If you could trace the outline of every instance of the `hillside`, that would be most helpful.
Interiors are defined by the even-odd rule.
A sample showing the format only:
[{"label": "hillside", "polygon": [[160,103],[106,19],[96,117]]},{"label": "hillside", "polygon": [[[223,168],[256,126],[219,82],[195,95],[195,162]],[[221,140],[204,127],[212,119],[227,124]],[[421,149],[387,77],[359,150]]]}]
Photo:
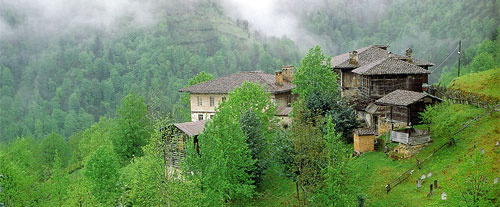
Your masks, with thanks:
[{"label": "hillside", "polygon": [[285,38],[254,38],[241,21],[235,21],[226,16],[220,7],[207,1],[199,1],[195,3],[170,2],[173,4],[160,6],[157,13],[153,13],[156,21],[147,25],[138,25],[126,19],[108,28],[90,27],[65,28],[57,34],[46,32],[37,32],[37,27],[31,25],[28,11],[16,7],[2,6],[2,10],[9,10],[0,17],[12,23],[12,30],[19,33],[16,38],[0,38],[0,129],[0,142],[7,142],[19,136],[32,136],[38,141],[54,131],[67,138],[76,132],[87,128],[102,117],[113,117],[118,102],[130,91],[135,91],[145,97],[152,113],[162,117],[168,115],[177,121],[182,121],[187,107],[179,102],[179,89],[185,86],[190,78],[202,71],[210,73],[217,77],[241,71],[260,70],[271,72],[286,64],[297,64],[299,59],[298,49],[293,42]]},{"label": "hillside", "polygon": [[467,74],[467,75],[459,77],[453,80],[449,86],[453,89],[460,90],[466,92],[500,100],[500,68],[495,68],[497,69],[493,69],[476,73]]},{"label": "hillside", "polygon": [[[415,164],[417,159],[413,158],[406,160],[393,161],[382,152],[374,152],[363,154],[355,161],[359,174],[360,188],[364,189],[367,196],[367,202],[369,206],[457,206],[461,198],[461,194],[469,184],[465,182],[467,171],[474,172],[470,169],[466,170],[465,166],[470,157],[482,149],[485,151],[485,160],[481,164],[480,169],[486,180],[486,184],[496,190],[491,196],[498,198],[500,187],[493,185],[493,179],[500,176],[500,166],[496,163],[500,162],[500,147],[495,147],[496,142],[500,140],[500,113],[496,112],[490,116],[486,117],[460,133],[455,138],[456,144],[445,148],[437,152],[429,161],[422,164],[422,169],[416,171],[404,182],[396,187],[388,193],[385,192],[385,185]],[[478,115],[485,113],[485,110],[470,106],[456,105],[444,105],[437,110],[441,114],[436,116],[431,128],[433,142],[419,153],[416,157],[421,160],[429,155],[440,146],[448,141],[448,134],[438,131],[445,129],[459,129],[464,123]],[[429,186],[433,180],[438,180],[439,189],[436,189],[431,197],[427,197]],[[420,175],[432,173],[432,177],[424,181],[421,188],[415,187]],[[444,191],[447,195],[449,200],[441,201],[441,195]]]}]

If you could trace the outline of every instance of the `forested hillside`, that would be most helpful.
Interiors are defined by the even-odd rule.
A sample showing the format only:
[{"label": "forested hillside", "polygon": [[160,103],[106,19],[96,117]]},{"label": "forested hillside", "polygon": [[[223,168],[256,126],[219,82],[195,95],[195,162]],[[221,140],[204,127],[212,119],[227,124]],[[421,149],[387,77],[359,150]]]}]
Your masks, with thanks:
[{"label": "forested hillside", "polygon": [[62,34],[40,31],[38,27],[30,27],[22,24],[29,14],[25,11],[4,3],[0,17],[13,28],[24,28],[15,35],[0,38],[0,141],[8,141],[18,136],[32,136],[38,140],[51,133],[57,133],[67,138],[77,131],[85,129],[102,116],[112,116],[120,100],[130,91],[134,91],[144,96],[151,111],[161,116],[173,116],[174,120],[181,121],[181,110],[187,107],[178,102],[180,94],[176,91],[183,87],[192,76],[202,71],[221,76],[241,71],[260,70],[271,72],[280,68],[284,64],[297,64],[299,57],[298,49],[292,41],[285,38],[266,38],[254,37],[244,22],[234,21],[227,17],[218,5],[208,0],[185,5],[181,3],[164,6],[162,11],[155,13],[155,20],[152,25],[138,26],[126,19],[122,19],[110,28],[93,27],[89,26],[62,30]]},{"label": "forested hillside", "polygon": [[[414,126],[429,129],[433,140],[413,156],[419,162],[433,156],[388,194],[384,185],[416,164],[414,159],[402,159],[392,151],[397,144],[378,140],[375,151],[353,156],[353,132],[363,126],[354,107],[341,96],[338,75],[331,70],[330,56],[374,44],[388,44],[390,51],[400,54],[409,47],[413,48],[415,58],[435,63],[430,81],[477,96],[498,98],[500,67],[500,0],[334,0],[312,1],[288,0],[246,1],[257,5],[254,19],[239,13],[246,7],[231,7],[238,0],[30,0],[0,1],[0,206],[294,206],[494,206],[499,204],[500,118],[498,111],[444,101],[428,108],[421,115],[426,125]],[[277,105],[263,87],[253,83],[244,83],[230,92],[196,138],[182,136],[172,123],[190,121],[189,95],[178,92],[180,88],[238,72],[260,70],[272,73],[284,65],[295,65],[292,94],[297,95],[290,109],[290,122],[282,126],[275,117]],[[427,196],[427,188],[416,188],[417,175],[431,173],[440,183],[434,195]],[[462,40],[461,77],[457,78],[458,40]],[[275,30],[287,30],[279,34],[259,29],[260,21],[265,21]],[[442,200],[439,194],[448,192],[448,200]],[[469,128],[461,129],[471,119]],[[288,21],[277,21],[284,16]]]}]

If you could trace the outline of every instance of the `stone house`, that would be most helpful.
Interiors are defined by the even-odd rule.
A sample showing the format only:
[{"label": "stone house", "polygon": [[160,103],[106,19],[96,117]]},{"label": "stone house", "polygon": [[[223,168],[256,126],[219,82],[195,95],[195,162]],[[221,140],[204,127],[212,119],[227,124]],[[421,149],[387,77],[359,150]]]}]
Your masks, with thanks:
[{"label": "stone house", "polygon": [[296,100],[296,95],[292,95],[291,90],[296,86],[291,83],[294,74],[293,70],[294,70],[293,66],[283,66],[281,71],[279,71],[274,74],[268,74],[262,71],[254,71],[237,73],[215,79],[184,88],[179,90],[181,92],[185,92],[190,94],[191,121],[195,121],[211,119],[215,114],[215,108],[228,97],[228,93],[241,85],[246,81],[263,85],[266,91],[271,94],[271,100],[277,104],[278,108],[276,114],[279,119],[286,121],[288,121],[288,115],[290,112],[291,103]]}]

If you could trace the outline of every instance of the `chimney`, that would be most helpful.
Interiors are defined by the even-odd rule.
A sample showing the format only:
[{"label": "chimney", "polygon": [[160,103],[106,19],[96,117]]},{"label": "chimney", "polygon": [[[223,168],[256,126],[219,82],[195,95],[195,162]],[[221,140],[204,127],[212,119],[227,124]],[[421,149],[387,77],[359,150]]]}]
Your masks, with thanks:
[{"label": "chimney", "polygon": [[276,81],[276,85],[281,86],[283,86],[283,75],[282,71],[277,71],[276,73],[275,71]]},{"label": "chimney", "polygon": [[410,63],[414,62],[412,60],[412,48],[408,48],[406,51],[406,55],[408,59],[409,64]]},{"label": "chimney", "polygon": [[349,60],[349,64],[353,65],[358,66],[358,56],[357,51],[353,50],[355,51],[350,52],[349,55],[350,55]]},{"label": "chimney", "polygon": [[292,82],[294,74],[294,66],[290,66],[292,65],[288,66],[282,66],[282,69],[283,79],[289,82]]}]

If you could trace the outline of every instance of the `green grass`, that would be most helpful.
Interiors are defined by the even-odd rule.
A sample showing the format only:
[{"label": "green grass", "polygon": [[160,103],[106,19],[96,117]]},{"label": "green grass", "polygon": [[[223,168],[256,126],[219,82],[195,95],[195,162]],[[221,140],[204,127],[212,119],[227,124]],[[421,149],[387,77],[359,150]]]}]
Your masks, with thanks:
[{"label": "green grass", "polygon": [[[422,164],[422,169],[416,171],[403,183],[393,188],[391,192],[386,193],[384,186],[417,163],[415,157],[394,161],[382,152],[371,152],[365,153],[353,160],[354,171],[356,176],[355,184],[366,197],[366,206],[455,206],[451,202],[451,197],[457,197],[452,192],[456,184],[457,179],[464,179],[458,175],[459,165],[463,163],[463,157],[471,154],[476,149],[485,148],[487,160],[485,166],[490,174],[484,176],[489,178],[500,177],[500,147],[495,147],[496,141],[500,141],[500,113],[496,112],[491,115],[480,120],[456,136],[456,144],[442,149],[431,158]],[[280,167],[272,167],[267,170],[262,182],[257,191],[258,195],[249,201],[234,204],[236,206],[300,206],[297,202],[295,184],[291,179],[280,176]],[[485,109],[456,104],[445,104],[440,108],[435,118],[435,123],[431,126],[431,130],[433,142],[416,155],[421,161],[448,140],[451,133],[442,128],[448,128],[452,130],[459,129],[470,119],[485,112]],[[416,181],[423,174],[427,174],[432,172],[432,177],[423,182],[422,188],[416,188]],[[434,179],[438,180],[440,188],[434,190],[432,197],[427,197],[429,186]],[[441,192],[447,192],[449,200],[443,202],[440,198]]]},{"label": "green grass", "polygon": [[500,68],[496,68],[498,69],[493,69],[477,73],[473,73],[463,76],[456,78],[450,85],[451,88],[460,90],[476,94],[491,97],[500,100]]},{"label": "green grass", "polygon": [[[439,198],[442,192],[447,192],[449,198],[458,195],[449,195],[455,187],[455,179],[464,179],[458,176],[458,167],[462,162],[464,156],[472,154],[475,145],[477,149],[484,148],[486,153],[487,163],[484,167],[488,169],[489,174],[484,176],[491,178],[500,176],[500,149],[494,147],[496,141],[500,140],[500,113],[497,112],[472,125],[461,133],[456,136],[456,144],[450,147],[446,147],[438,152],[431,158],[427,161],[423,163],[422,169],[416,170],[408,180],[397,186],[393,190],[387,194],[385,190],[384,186],[416,163],[415,157],[405,160],[393,161],[381,152],[377,152],[365,153],[355,160],[355,167],[356,171],[359,176],[357,180],[359,186],[367,196],[367,206],[440,206],[453,205],[447,201],[443,201]],[[452,124],[459,128],[469,119],[485,111],[471,106],[455,105],[449,105],[443,109],[445,113],[441,114],[439,118],[457,120]],[[448,140],[448,137],[432,136],[433,143],[426,147],[416,156],[421,160],[428,156],[436,149]],[[417,189],[416,184],[417,179],[423,174],[427,174],[429,172],[433,173],[431,179],[426,179],[421,188]],[[438,180],[438,184],[440,188],[435,190],[433,196],[427,197],[429,190],[429,186],[434,179]],[[446,134],[438,131],[432,134],[434,135]],[[440,122],[433,125],[441,124]]]},{"label": "green grass", "polygon": [[280,167],[272,167],[267,170],[264,176],[263,181],[257,190],[259,194],[254,200],[253,206],[258,206],[262,207],[269,206],[292,206],[297,203],[296,194],[296,188],[295,183],[292,179],[283,177],[280,174]]},{"label": "green grass", "polygon": [[295,181],[294,183],[292,179],[284,177],[280,175],[281,169],[278,165],[273,165],[265,171],[262,182],[261,183],[256,190],[256,195],[252,199],[248,200],[242,200],[236,201],[231,205],[235,206],[258,207],[264,207],[287,206],[297,206],[296,190]]}]

